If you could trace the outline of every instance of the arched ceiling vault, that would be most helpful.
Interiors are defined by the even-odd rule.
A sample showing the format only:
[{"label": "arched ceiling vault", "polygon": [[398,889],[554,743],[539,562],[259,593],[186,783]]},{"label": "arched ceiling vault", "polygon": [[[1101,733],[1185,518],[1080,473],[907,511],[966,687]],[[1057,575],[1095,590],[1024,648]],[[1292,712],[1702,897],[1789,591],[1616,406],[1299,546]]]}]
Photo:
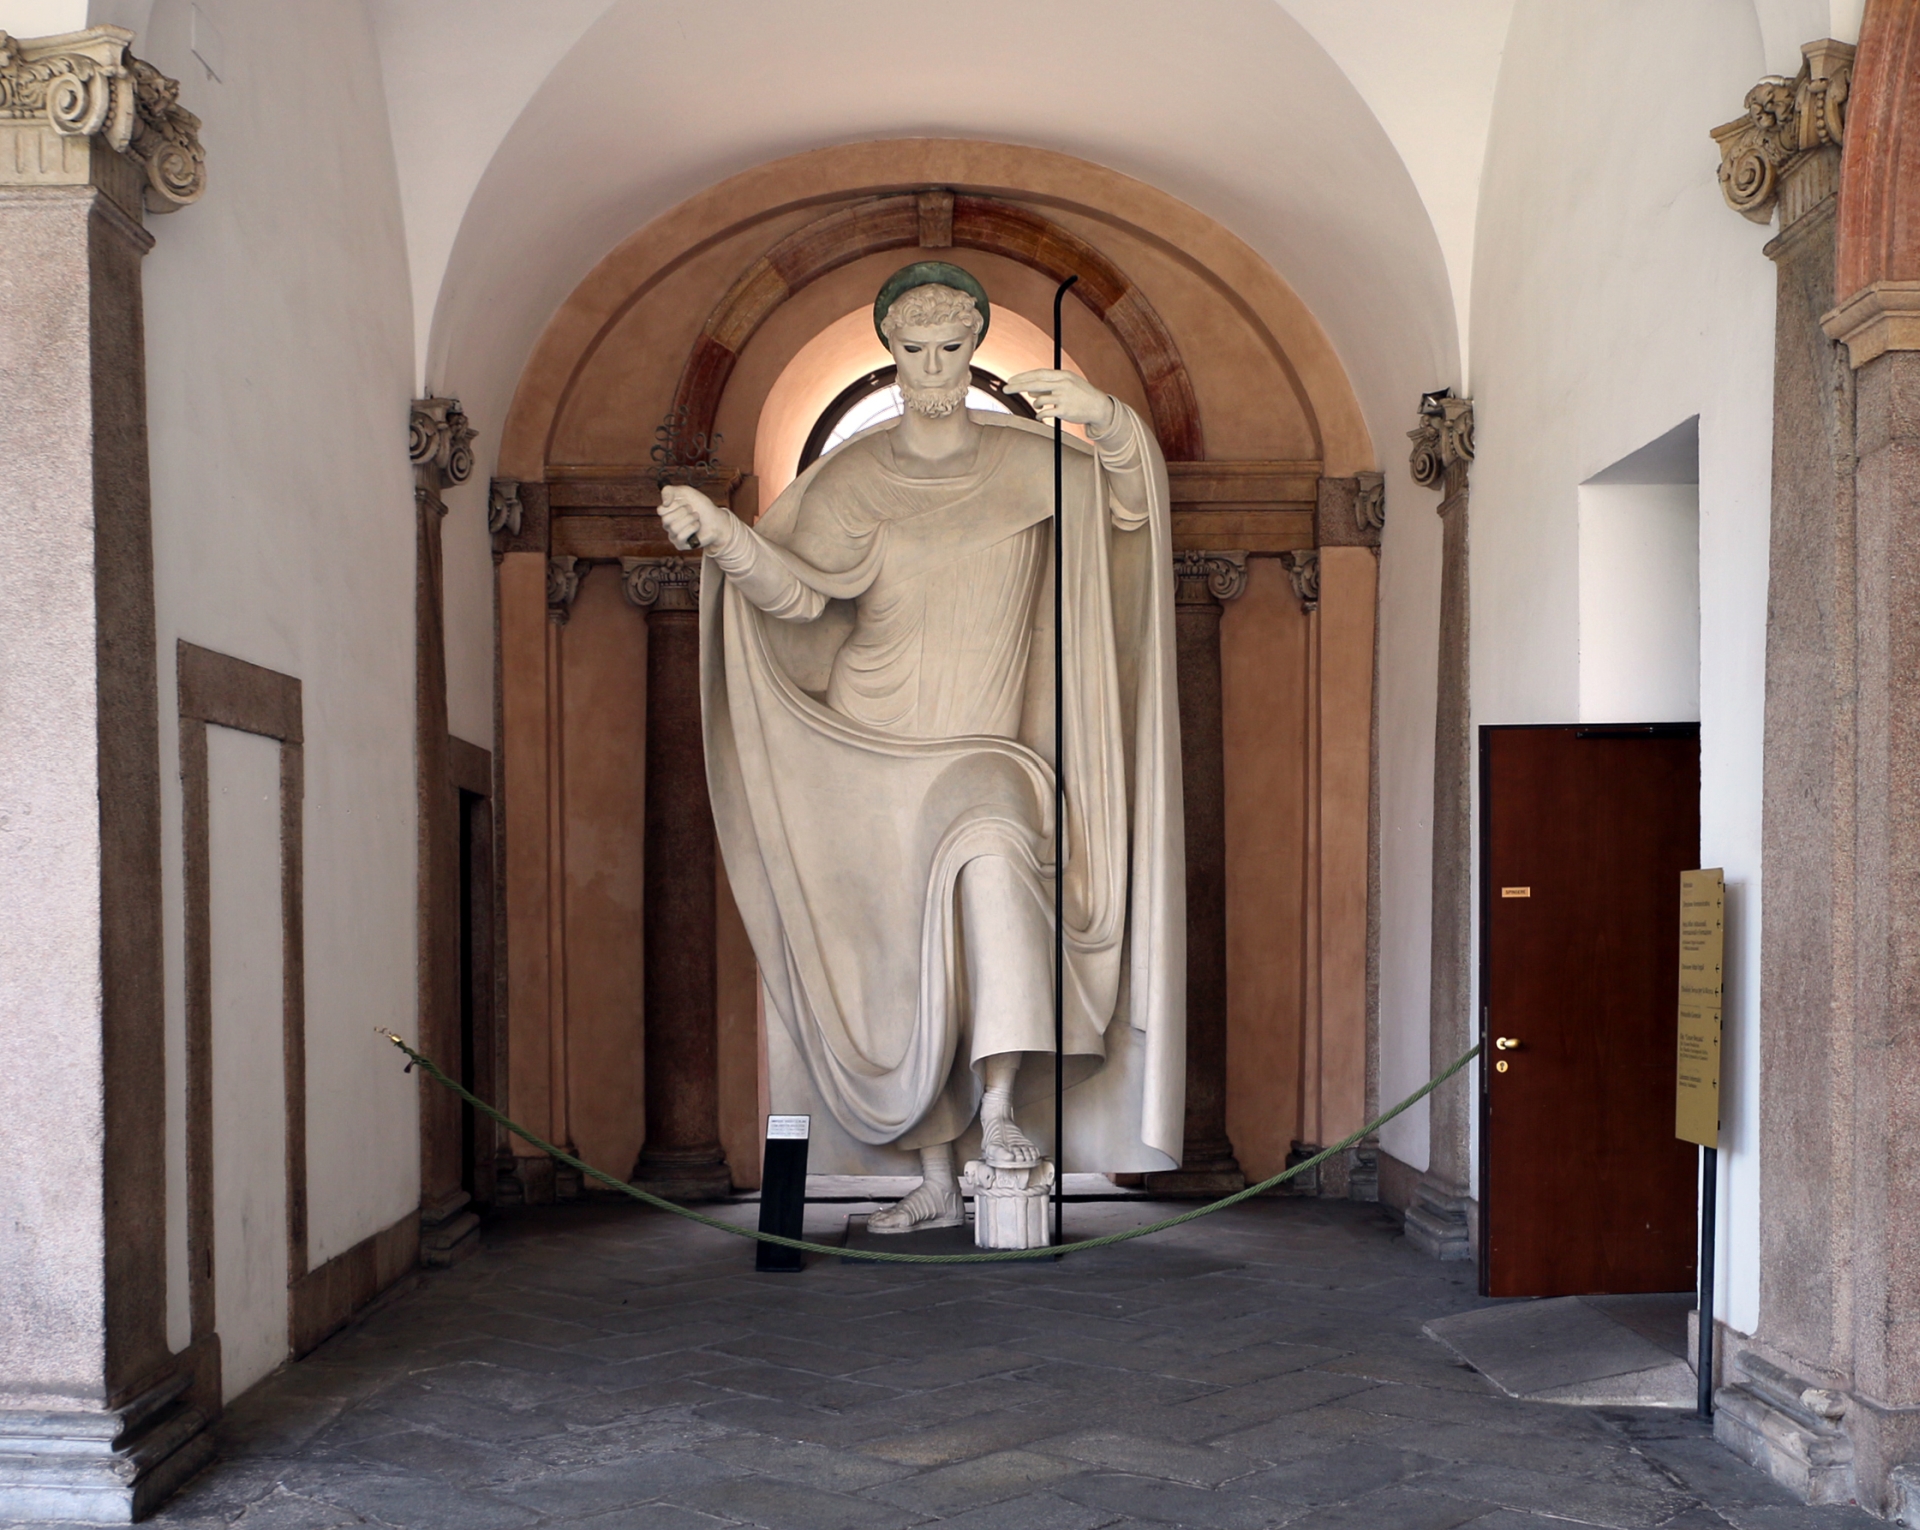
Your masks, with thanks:
[{"label": "arched ceiling vault", "polygon": [[[889,0],[795,6],[780,0],[737,0],[719,7],[686,0],[555,0],[565,25],[580,32],[508,121],[513,90],[474,92],[471,74],[436,55],[429,32],[455,51],[502,46],[492,16],[507,0],[457,5],[447,0],[374,0],[400,160],[425,152],[420,139],[462,138],[466,117],[479,113],[471,145],[431,145],[451,202],[488,137],[499,134],[448,238],[408,191],[418,299],[434,303],[423,360],[426,385],[457,391],[482,428],[498,428],[517,377],[549,317],[608,250],[691,196],[747,169],[818,147],[912,137],[985,140],[1047,149],[1104,165],[1179,199],[1238,235],[1294,288],[1325,330],[1353,382],[1374,438],[1393,444],[1420,389],[1461,380],[1452,284],[1433,222],[1398,150],[1348,75],[1278,0],[1213,0],[1204,8],[1114,0],[1091,26],[1061,27],[1052,12],[1018,0],[979,0],[934,37],[913,34]],[[403,187],[419,185],[419,171],[401,169]]]}]

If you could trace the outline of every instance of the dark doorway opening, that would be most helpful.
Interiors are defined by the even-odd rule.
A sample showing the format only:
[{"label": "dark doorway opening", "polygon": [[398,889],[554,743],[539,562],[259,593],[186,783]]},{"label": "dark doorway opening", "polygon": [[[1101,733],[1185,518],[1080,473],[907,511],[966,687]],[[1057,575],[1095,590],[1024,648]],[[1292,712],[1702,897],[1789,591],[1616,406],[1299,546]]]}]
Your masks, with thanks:
[{"label": "dark doorway opening", "polygon": [[1674,1138],[1679,874],[1699,864],[1699,726],[1690,724],[1486,727],[1481,730],[1481,1055],[1482,1291],[1494,1297],[1683,1292],[1695,1281],[1695,1148]]}]

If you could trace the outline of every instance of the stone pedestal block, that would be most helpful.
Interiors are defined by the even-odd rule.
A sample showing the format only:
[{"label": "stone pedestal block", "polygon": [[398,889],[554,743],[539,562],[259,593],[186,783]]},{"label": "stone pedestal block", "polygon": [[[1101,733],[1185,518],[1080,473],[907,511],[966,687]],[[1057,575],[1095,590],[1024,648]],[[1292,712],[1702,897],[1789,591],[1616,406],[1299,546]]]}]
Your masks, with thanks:
[{"label": "stone pedestal block", "polygon": [[1046,1159],[1028,1168],[996,1168],[977,1161],[968,1162],[961,1177],[962,1189],[973,1196],[975,1209],[974,1232],[976,1246],[985,1249],[1021,1249],[1047,1246],[1049,1241],[1048,1207],[1055,1176],[1054,1164]]}]

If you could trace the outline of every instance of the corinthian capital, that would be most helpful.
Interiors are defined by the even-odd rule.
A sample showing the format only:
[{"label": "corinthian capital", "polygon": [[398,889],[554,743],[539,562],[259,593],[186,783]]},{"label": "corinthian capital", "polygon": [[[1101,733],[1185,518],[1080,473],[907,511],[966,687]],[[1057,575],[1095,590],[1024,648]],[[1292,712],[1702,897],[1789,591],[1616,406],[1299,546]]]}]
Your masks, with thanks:
[{"label": "corinthian capital", "polygon": [[623,590],[629,602],[642,610],[687,611],[699,609],[701,559],[677,557],[649,558],[622,557],[621,561]]},{"label": "corinthian capital", "polygon": [[1317,610],[1320,593],[1320,551],[1316,548],[1281,553],[1281,561],[1289,576],[1293,591],[1304,612],[1311,613]]},{"label": "corinthian capital", "polygon": [[1183,605],[1206,605],[1223,604],[1239,597],[1245,590],[1247,579],[1246,553],[1242,551],[1210,551],[1191,550],[1174,553],[1175,601]]},{"label": "corinthian capital", "polygon": [[1475,455],[1474,418],[1472,400],[1453,397],[1449,389],[1423,396],[1420,409],[1421,424],[1408,434],[1413,446],[1410,456],[1410,469],[1415,482],[1424,487],[1441,487],[1450,470],[1463,470]]},{"label": "corinthian capital", "polygon": [[1855,49],[1851,46],[1828,39],[1804,45],[1802,67],[1796,77],[1766,76],[1746,94],[1744,116],[1710,130],[1722,153],[1718,176],[1727,204],[1754,222],[1768,223],[1788,186],[1812,160],[1825,159],[1829,173],[1782,209],[1782,228],[1833,190],[1837,180],[1838,151],[1844,140],[1846,108]]},{"label": "corinthian capital", "polygon": [[548,557],[546,594],[549,618],[557,625],[565,626],[570,616],[570,611],[585,573],[579,558],[569,555]]},{"label": "corinthian capital", "polygon": [[[198,138],[200,120],[178,104],[179,84],[130,53],[131,32],[106,24],[80,32],[26,40],[0,32],[0,185],[99,185],[129,215],[170,212],[199,199],[205,188],[204,154]],[[95,163],[96,153],[112,156],[103,166]]]},{"label": "corinthian capital", "polygon": [[471,444],[477,433],[469,425],[457,398],[430,397],[412,402],[409,426],[409,455],[421,485],[436,492],[466,482],[475,467]]}]

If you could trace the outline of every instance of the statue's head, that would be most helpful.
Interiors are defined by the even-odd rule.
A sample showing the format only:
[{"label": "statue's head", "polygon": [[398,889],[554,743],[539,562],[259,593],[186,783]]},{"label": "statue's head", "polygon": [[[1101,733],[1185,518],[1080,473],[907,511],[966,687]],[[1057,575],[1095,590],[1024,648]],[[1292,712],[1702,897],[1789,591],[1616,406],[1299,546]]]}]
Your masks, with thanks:
[{"label": "statue's head", "polygon": [[895,274],[882,288],[875,305],[876,330],[894,357],[905,407],[933,418],[946,416],[963,405],[969,386],[971,357],[986,332],[990,311],[984,290],[972,275],[945,262],[918,262]]}]

